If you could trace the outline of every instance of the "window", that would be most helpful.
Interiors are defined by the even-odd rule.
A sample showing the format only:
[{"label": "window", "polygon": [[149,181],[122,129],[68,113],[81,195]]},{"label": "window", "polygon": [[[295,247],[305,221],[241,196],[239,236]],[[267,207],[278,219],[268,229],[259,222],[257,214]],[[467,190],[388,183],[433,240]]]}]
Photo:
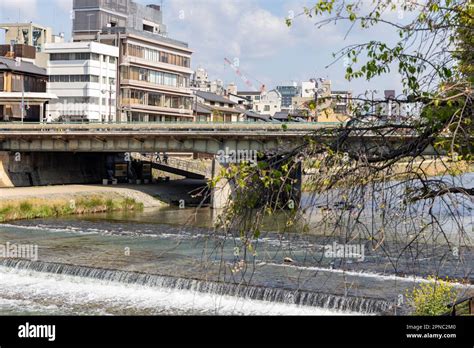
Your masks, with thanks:
[{"label": "window", "polygon": [[104,55],[103,56],[103,62],[105,62],[105,64],[108,60],[108,56]]},{"label": "window", "polygon": [[149,71],[146,69],[140,69],[139,72],[139,80],[142,81],[149,81]]},{"label": "window", "polygon": [[99,76],[91,75],[52,75],[54,76],[50,76],[50,82],[62,82],[66,83],[85,82],[99,82]]},{"label": "window", "polygon": [[269,105],[265,105],[264,107],[264,111],[267,112],[271,111],[270,110],[270,106]]},{"label": "window", "polygon": [[74,60],[90,60],[90,53],[75,53]]},{"label": "window", "polygon": [[186,67],[190,67],[190,58],[178,55],[165,52],[162,52],[158,50],[147,48],[132,44],[128,44],[128,55],[148,60],[154,62],[161,62],[163,63]]},{"label": "window", "polygon": [[0,91],[4,91],[4,73],[0,73]]},{"label": "window", "polygon": [[149,93],[148,98],[148,105],[157,107],[162,106],[162,96],[161,94]]},{"label": "window", "polygon": [[144,24],[143,25],[143,31],[151,32],[152,33],[154,32],[154,28],[151,26]]},{"label": "window", "polygon": [[107,78],[106,77],[102,77],[102,84],[107,84]]},{"label": "window", "polygon": [[70,54],[66,53],[54,53],[50,55],[50,60],[53,61],[70,60]]},{"label": "window", "polygon": [[54,53],[50,54],[50,60],[53,61],[58,61],[85,60],[90,60],[91,58],[91,54],[89,53]]},{"label": "window", "polygon": [[188,79],[178,75],[174,74],[151,70],[143,68],[131,67],[127,69],[122,69],[121,76],[124,81],[128,79],[138,81],[143,81],[158,85],[162,85],[176,87],[180,87],[184,86],[188,83]]},{"label": "window", "polygon": [[115,85],[116,81],[116,79],[114,78],[109,78],[109,84],[111,85]]},{"label": "window", "polygon": [[109,57],[109,62],[112,64],[116,64],[116,57]]}]

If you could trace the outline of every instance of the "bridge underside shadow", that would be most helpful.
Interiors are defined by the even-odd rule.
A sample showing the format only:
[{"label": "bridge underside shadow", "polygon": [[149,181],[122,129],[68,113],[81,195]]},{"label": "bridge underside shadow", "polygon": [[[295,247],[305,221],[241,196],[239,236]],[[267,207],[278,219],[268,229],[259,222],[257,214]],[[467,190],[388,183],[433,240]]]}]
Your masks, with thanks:
[{"label": "bridge underside shadow", "polygon": [[103,153],[22,153],[0,152],[0,187],[19,187],[76,184],[99,183],[107,176],[106,166],[105,166],[107,154]]},{"label": "bridge underside shadow", "polygon": [[[5,152],[0,152],[0,187],[22,187],[75,184],[101,184],[104,179],[115,180],[121,175],[121,182],[138,181],[145,184],[145,178],[149,183],[153,182],[153,175],[151,168],[183,177],[202,181],[203,190],[206,194],[201,194],[203,204],[211,204],[212,208],[219,209],[226,207],[236,196],[236,188],[234,182],[220,177],[222,166],[218,160],[214,159],[207,164],[212,168],[200,168],[193,172],[190,166],[187,171],[184,167],[173,166],[173,159],[170,159],[170,163],[157,163],[150,158],[137,161],[136,157],[130,163],[124,160],[124,154],[112,153],[92,153],[36,152]],[[297,187],[291,195],[293,200],[298,203],[301,192],[301,187]],[[218,180],[215,186],[205,191],[204,187],[217,178]],[[151,167],[147,175],[143,169],[146,164]],[[138,163],[141,170],[135,171],[133,163]],[[301,183],[301,170],[295,178]],[[121,174],[117,175],[117,166],[121,166]],[[172,198],[170,203],[175,203],[176,199]],[[262,198],[269,196],[262,193]]]}]

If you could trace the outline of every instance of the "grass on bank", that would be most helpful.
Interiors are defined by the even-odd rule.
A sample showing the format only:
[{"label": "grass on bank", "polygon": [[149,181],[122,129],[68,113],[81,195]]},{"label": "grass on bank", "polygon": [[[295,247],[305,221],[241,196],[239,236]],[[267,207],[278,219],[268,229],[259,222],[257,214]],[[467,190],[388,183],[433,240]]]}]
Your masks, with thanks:
[{"label": "grass on bank", "polygon": [[128,211],[133,210],[138,211],[143,210],[143,204],[137,202],[133,199],[129,198],[115,198],[96,196],[91,196],[68,200],[25,199],[17,201],[12,201],[0,203],[0,222],[4,222],[11,221],[28,219],[56,217],[70,215],[77,215],[108,212],[119,211]]}]

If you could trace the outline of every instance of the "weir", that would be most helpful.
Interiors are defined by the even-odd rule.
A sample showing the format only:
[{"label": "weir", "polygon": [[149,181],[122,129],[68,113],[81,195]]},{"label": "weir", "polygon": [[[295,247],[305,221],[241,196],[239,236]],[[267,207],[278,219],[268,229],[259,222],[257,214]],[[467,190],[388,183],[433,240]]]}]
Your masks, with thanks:
[{"label": "weir", "polygon": [[155,288],[164,288],[227,296],[232,296],[238,298],[280,303],[291,305],[315,307],[339,311],[347,311],[368,314],[376,314],[386,312],[391,307],[391,303],[382,299],[339,295],[296,289],[275,288],[258,285],[253,285],[230,283],[200,279],[183,278],[136,272],[87,267],[58,263],[35,262],[15,259],[5,259],[0,261],[0,267],[4,267],[22,270],[95,279],[117,283],[132,284]]}]

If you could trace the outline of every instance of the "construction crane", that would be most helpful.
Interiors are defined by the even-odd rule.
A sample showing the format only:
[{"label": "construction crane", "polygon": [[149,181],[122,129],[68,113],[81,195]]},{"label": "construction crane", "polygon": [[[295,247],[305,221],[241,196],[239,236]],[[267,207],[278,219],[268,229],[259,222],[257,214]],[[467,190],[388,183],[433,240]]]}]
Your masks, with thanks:
[{"label": "construction crane", "polygon": [[[225,63],[229,65],[234,72],[235,72],[237,76],[239,76],[246,85],[247,86],[252,89],[252,90],[257,91],[257,90],[249,78],[241,71],[239,67],[232,63],[228,58],[224,58]],[[260,92],[264,92],[265,90],[265,85],[259,81],[255,80],[260,83],[261,83]]]}]

